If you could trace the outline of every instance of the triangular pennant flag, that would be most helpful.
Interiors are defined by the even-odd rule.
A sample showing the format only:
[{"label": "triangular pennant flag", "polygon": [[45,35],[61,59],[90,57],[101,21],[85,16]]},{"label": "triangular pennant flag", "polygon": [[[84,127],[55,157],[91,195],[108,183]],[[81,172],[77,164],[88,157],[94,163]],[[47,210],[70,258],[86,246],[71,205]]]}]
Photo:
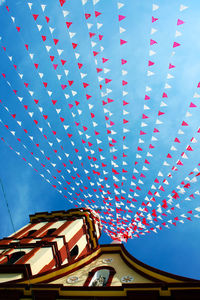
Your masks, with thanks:
[{"label": "triangular pennant flag", "polygon": [[152,6],[152,10],[155,11],[159,9],[159,6],[157,4],[153,4]]},{"label": "triangular pennant flag", "polygon": [[180,11],[182,11],[188,8],[188,7],[182,4],[180,6]]}]

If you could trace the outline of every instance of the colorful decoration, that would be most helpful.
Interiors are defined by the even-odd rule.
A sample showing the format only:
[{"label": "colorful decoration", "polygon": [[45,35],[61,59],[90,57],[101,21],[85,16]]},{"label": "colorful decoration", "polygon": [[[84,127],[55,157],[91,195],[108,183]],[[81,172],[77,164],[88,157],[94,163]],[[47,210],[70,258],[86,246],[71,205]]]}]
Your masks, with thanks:
[{"label": "colorful decoration", "polygon": [[125,275],[127,276],[123,276],[121,279],[121,282],[124,283],[130,283],[134,281],[134,277],[133,277],[129,275]]},{"label": "colorful decoration", "polygon": [[102,260],[102,262],[108,264],[112,262],[113,262],[113,258],[106,258]]},{"label": "colorful decoration", "polygon": [[78,282],[79,278],[76,276],[71,276],[67,278],[67,283],[72,284],[73,284],[77,282]]}]

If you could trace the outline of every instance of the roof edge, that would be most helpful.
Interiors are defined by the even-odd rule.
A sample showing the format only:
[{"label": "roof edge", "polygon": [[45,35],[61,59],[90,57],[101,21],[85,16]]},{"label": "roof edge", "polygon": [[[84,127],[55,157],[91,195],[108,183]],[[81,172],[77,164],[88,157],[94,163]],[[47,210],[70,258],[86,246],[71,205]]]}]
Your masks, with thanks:
[{"label": "roof edge", "polygon": [[145,275],[146,275],[161,281],[171,283],[176,282],[200,282],[200,280],[198,280],[182,276],[181,276],[167,272],[148,265],[144,263],[137,259],[128,252],[123,244],[103,244],[99,246],[101,246],[102,252],[113,252],[117,250],[122,254],[122,256],[129,265],[141,272]]}]

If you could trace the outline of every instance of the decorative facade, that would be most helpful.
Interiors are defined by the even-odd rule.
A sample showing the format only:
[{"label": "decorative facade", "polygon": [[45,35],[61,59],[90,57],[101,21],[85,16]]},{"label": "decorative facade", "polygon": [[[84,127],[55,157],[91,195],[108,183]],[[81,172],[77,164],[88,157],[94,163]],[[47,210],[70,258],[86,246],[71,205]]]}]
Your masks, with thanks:
[{"label": "decorative facade", "polygon": [[99,245],[98,240],[101,234],[101,225],[99,217],[96,213],[88,209],[73,209],[75,210],[53,212],[51,213],[38,213],[30,216],[30,223],[10,236],[0,241],[0,299],[25,300],[33,299],[38,300],[91,299],[156,299],[200,299],[200,282],[195,280],[178,276],[161,271],[146,265],[136,259],[128,253],[122,244]]}]

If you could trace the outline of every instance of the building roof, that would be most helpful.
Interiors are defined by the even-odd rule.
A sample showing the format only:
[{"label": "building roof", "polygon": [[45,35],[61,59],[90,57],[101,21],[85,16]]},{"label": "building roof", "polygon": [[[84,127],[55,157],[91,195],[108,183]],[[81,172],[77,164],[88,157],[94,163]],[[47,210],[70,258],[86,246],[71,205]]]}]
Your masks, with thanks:
[{"label": "building roof", "polygon": [[[67,296],[83,296],[94,297],[95,295],[107,297],[114,296],[124,297],[129,294],[134,295],[138,295],[142,294],[151,295],[169,296],[175,293],[181,294],[183,290],[185,293],[195,291],[200,294],[200,281],[195,280],[188,278],[179,276],[162,271],[147,265],[138,260],[128,253],[123,244],[118,244],[110,245],[102,245],[95,251],[89,255],[73,263],[54,269],[43,274],[34,276],[26,280],[19,280],[9,283],[0,285],[0,292],[6,288],[14,288],[21,292],[29,289],[27,295],[33,292],[41,293],[45,291],[47,294],[53,292],[58,295]],[[85,280],[92,269],[99,267],[100,266],[103,268],[114,268],[116,273],[114,278],[118,278],[118,281],[108,287],[87,287],[80,281],[76,284],[66,284],[67,277],[78,276]],[[123,270],[126,272],[129,277],[135,277],[136,280],[126,283],[120,282],[120,276],[124,275]],[[116,260],[115,265],[112,259]],[[110,257],[110,262],[106,257]]]}]

